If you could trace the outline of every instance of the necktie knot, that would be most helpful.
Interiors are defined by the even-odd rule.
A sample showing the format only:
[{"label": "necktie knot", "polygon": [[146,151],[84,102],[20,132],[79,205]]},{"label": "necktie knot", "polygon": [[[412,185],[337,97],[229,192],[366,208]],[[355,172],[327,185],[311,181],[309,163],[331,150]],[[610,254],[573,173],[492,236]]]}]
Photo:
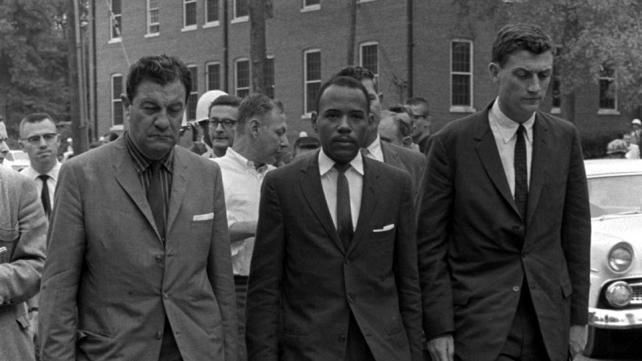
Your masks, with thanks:
[{"label": "necktie knot", "polygon": [[526,131],[524,126],[520,124],[517,129],[516,133],[517,137],[523,137],[521,136],[525,135]]},{"label": "necktie knot", "polygon": [[336,163],[335,161],[334,168],[340,173],[345,173],[346,170],[350,167],[350,163]]},{"label": "necktie knot", "polygon": [[44,183],[46,183],[49,178],[50,177],[46,174],[39,174],[37,178],[41,180]]}]

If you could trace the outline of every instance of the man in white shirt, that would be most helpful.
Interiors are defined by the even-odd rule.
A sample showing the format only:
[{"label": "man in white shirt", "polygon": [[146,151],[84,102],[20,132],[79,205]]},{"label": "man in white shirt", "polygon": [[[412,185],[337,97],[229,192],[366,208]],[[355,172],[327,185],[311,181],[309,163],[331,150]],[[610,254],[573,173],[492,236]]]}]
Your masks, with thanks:
[{"label": "man in white shirt", "polygon": [[8,138],[6,127],[4,123],[5,122],[0,121],[0,164],[3,164],[4,158],[5,160],[6,155],[9,151],[9,147],[7,146],[6,142]]},{"label": "man in white shirt", "polygon": [[270,164],[280,149],[287,146],[285,115],[272,99],[262,94],[257,94],[244,98],[238,110],[238,123],[228,124],[230,119],[213,117],[209,120],[209,130],[232,126],[237,128],[233,146],[228,149],[223,157],[211,159],[221,167],[231,245],[233,271],[236,290],[239,321],[239,360],[244,360],[246,356],[244,344],[245,322],[245,300],[259,209],[260,190],[265,174],[275,168]]}]

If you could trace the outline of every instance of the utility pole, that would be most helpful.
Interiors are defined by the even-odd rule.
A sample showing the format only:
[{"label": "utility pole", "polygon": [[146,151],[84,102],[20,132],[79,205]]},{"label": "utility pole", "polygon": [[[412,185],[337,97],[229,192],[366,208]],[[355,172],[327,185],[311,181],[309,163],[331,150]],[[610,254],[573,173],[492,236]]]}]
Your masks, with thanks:
[{"label": "utility pole", "polygon": [[266,28],[265,15],[266,5],[264,0],[249,0],[250,32],[250,52],[251,62],[252,88],[254,92],[265,94],[266,92],[265,76],[266,52]]},{"label": "utility pole", "polygon": [[84,75],[82,69],[83,56],[80,32],[79,9],[78,0],[68,0],[67,32],[68,37],[69,80],[71,95],[70,103],[71,107],[72,137],[73,139],[73,148],[76,155],[88,150],[88,139],[86,105],[86,99],[84,83]]},{"label": "utility pole", "polygon": [[350,10],[349,15],[350,13],[349,24],[349,30],[347,54],[347,65],[355,65],[354,61],[355,57],[356,29],[357,0],[351,0],[350,5]]}]

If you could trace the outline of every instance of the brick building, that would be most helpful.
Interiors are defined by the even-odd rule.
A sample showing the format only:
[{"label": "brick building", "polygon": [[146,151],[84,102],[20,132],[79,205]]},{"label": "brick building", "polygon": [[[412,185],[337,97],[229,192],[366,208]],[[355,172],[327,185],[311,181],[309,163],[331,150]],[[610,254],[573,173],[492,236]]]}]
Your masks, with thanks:
[{"label": "brick building", "polygon": [[[95,136],[123,126],[123,112],[119,96],[124,90],[124,81],[129,64],[144,55],[165,53],[178,56],[191,68],[195,83],[186,117],[193,118],[196,99],[207,90],[220,89],[243,96],[251,89],[248,7],[249,0],[135,0],[95,0],[92,62],[94,66],[90,114],[95,118]],[[436,130],[449,121],[483,108],[493,99],[495,91],[488,75],[491,43],[496,30],[488,24],[459,18],[450,0],[357,0],[354,62],[369,68],[377,74],[385,106],[403,102],[409,94],[427,97]],[[269,59],[267,72],[273,86],[268,92],[284,102],[288,119],[289,134],[293,136],[302,130],[310,131],[309,114],[321,83],[347,63],[349,34],[351,30],[350,0],[272,0],[271,14],[266,21],[267,54]],[[618,112],[617,97],[607,92],[609,78],[605,77],[600,83],[586,89],[576,97],[576,121],[585,136],[626,130],[633,115]],[[550,96],[544,107],[557,113],[558,100]]]}]

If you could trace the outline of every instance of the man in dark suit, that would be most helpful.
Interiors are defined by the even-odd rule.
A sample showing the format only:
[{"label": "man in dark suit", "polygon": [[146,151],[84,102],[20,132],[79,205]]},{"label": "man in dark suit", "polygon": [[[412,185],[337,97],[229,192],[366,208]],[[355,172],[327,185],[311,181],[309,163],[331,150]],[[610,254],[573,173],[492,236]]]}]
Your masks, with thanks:
[{"label": "man in dark suit", "polygon": [[381,141],[378,130],[382,110],[381,103],[381,96],[378,90],[375,75],[368,69],[358,66],[349,66],[340,70],[336,76],[349,76],[361,82],[367,90],[370,103],[370,112],[373,117],[373,122],[369,125],[364,146],[365,155],[369,158],[384,162],[409,173],[413,182],[413,189],[415,193],[421,184],[421,180],[423,176],[426,165],[426,157],[422,154],[396,145]]},{"label": "man in dark suit", "polygon": [[322,86],[313,125],[319,135],[322,149],[304,156],[299,160],[267,174],[263,184],[257,233],[250,275],[247,312],[247,344],[249,360],[379,361],[421,360],[420,298],[417,275],[415,229],[414,220],[405,213],[414,209],[409,175],[400,170],[362,156],[359,150],[372,119],[369,113],[367,93],[361,83],[349,77],[336,77]]},{"label": "man in dark suit", "polygon": [[131,360],[142,361],[219,360],[236,361],[237,326],[234,291],[225,204],[220,170],[216,164],[181,147],[175,146],[191,83],[189,70],[180,60],[165,55],[144,57],[130,67],[123,103],[127,106],[128,131],[117,140],[71,159],[62,166],[48,240],[48,256],[42,281],[40,322],[41,360]]},{"label": "man in dark suit", "polygon": [[434,136],[429,153],[418,227],[419,256],[425,330],[432,360],[457,360],[493,361],[498,360],[540,360],[563,361],[581,351],[585,342],[585,330],[589,284],[590,226],[588,194],[579,135],[573,124],[539,111],[538,107],[546,92],[553,70],[552,42],[537,25],[506,25],[499,31],[493,47],[493,57],[489,67],[491,78],[498,88],[498,97],[487,109],[449,124]]}]

